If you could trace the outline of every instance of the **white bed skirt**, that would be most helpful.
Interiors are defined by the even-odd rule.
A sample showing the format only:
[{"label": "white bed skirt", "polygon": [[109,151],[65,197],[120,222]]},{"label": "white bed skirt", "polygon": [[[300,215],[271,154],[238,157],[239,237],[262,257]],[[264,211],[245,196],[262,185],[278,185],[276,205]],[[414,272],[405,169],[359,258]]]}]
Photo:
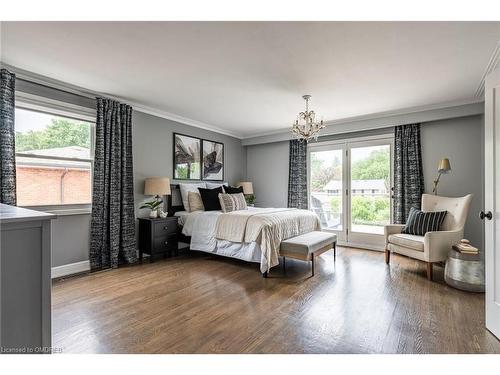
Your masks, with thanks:
[{"label": "white bed skirt", "polygon": [[215,239],[215,230],[218,216],[222,213],[219,211],[196,211],[198,212],[187,213],[183,212],[175,215],[180,217],[180,222],[183,227],[182,233],[187,236],[191,237],[190,250],[202,251],[209,253],[238,259],[250,262],[260,263],[261,272],[267,271],[267,261],[263,256],[258,242],[243,243],[233,242]]}]

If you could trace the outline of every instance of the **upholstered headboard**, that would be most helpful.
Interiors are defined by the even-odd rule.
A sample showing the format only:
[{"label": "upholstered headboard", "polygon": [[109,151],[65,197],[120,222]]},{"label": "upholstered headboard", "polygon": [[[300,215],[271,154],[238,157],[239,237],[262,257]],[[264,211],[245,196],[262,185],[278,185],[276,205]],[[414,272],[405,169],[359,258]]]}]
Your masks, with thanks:
[{"label": "upholstered headboard", "polygon": [[180,192],[180,188],[178,184],[171,184],[171,195],[167,196],[167,211],[169,216],[173,216],[176,212],[183,211],[185,210],[182,201],[181,193]]}]

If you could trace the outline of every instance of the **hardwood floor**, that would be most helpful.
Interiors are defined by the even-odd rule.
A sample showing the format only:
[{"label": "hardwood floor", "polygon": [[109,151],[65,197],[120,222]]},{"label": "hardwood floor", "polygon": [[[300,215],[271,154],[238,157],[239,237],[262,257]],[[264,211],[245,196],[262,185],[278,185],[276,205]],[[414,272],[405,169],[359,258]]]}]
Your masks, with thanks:
[{"label": "hardwood floor", "polygon": [[56,281],[53,286],[53,346],[61,348],[64,353],[380,353],[500,353],[500,343],[484,326],[484,294],[471,294],[453,289],[443,284],[443,269],[435,267],[435,282],[428,282],[424,263],[396,255],[391,256],[391,266],[386,265],[383,253],[338,247],[337,260],[333,262],[333,252],[328,252],[317,258],[315,277],[310,277],[310,263],[287,259],[286,277],[280,266],[273,270],[267,279],[262,278],[258,270],[258,265],[192,252],[185,256]]}]

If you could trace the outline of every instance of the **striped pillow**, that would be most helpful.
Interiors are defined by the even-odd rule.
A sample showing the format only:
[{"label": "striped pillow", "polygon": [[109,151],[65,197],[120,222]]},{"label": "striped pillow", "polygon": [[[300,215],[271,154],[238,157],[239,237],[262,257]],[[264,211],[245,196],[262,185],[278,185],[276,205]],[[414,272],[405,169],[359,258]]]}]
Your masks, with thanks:
[{"label": "striped pillow", "polygon": [[247,208],[246,201],[243,193],[238,193],[236,194],[220,194],[218,195],[221,207],[224,213],[229,212],[240,210],[246,210]]},{"label": "striped pillow", "polygon": [[439,231],[441,227],[443,221],[448,211],[424,212],[413,207],[411,207],[409,215],[406,224],[401,233],[417,235],[423,236],[426,232],[435,231]]}]

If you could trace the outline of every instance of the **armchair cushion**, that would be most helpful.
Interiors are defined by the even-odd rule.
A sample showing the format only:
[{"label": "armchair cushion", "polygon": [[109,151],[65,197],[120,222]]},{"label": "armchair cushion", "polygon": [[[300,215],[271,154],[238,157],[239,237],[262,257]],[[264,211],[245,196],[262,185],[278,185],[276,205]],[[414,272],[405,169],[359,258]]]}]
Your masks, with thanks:
[{"label": "armchair cushion", "polygon": [[439,231],[446,215],[447,211],[424,212],[412,207],[410,210],[407,222],[402,232],[408,234],[422,236],[426,233],[432,231]]},{"label": "armchair cushion", "polygon": [[395,234],[389,235],[388,240],[389,243],[400,246],[412,249],[418,251],[424,251],[424,236],[420,236],[408,234],[400,233],[402,234]]}]

